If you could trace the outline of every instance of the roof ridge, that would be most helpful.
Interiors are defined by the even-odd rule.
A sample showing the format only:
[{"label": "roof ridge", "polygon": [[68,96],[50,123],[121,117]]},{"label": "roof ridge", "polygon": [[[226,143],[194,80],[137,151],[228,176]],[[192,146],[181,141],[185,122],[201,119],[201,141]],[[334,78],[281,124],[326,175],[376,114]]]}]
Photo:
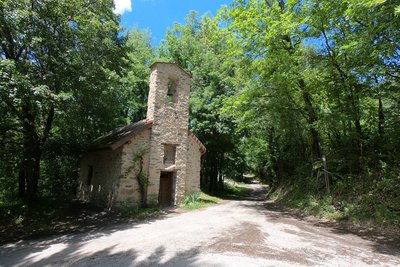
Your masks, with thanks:
[{"label": "roof ridge", "polygon": [[[114,150],[118,148],[124,144],[136,135],[146,129],[151,129],[153,124],[153,120],[147,118],[142,120],[123,126],[118,127],[95,139],[92,145],[87,151],[93,151],[105,149],[109,149]],[[188,136],[197,144],[202,155],[206,153],[206,148],[193,132],[188,129]]]}]

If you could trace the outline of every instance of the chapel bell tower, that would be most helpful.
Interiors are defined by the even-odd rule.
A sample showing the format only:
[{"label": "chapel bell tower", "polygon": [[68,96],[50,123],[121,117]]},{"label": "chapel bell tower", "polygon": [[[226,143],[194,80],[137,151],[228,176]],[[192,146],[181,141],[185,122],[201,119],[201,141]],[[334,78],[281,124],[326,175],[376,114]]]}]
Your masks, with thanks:
[{"label": "chapel bell tower", "polygon": [[148,193],[149,197],[159,198],[154,202],[164,205],[173,204],[178,202],[184,197],[175,192],[184,192],[188,146],[189,95],[191,75],[175,63],[157,62],[151,65],[150,84],[150,89],[148,99],[147,119],[153,121],[150,144],[150,153],[149,176],[150,185],[148,189]]}]

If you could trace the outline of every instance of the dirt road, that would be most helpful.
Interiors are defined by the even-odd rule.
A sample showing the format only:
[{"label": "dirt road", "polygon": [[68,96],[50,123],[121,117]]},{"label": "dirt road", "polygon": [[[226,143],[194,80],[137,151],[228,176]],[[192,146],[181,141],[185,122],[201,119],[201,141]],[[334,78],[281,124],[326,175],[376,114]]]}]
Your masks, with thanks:
[{"label": "dirt road", "polygon": [[[32,241],[23,241],[6,245],[0,247],[0,266],[247,266],[400,266],[400,246],[393,240],[384,239],[365,233],[354,234],[335,225],[319,220],[306,220],[274,206],[274,204],[250,198],[242,201],[228,201],[205,209],[184,213],[170,213],[162,218],[133,224],[118,225],[81,234],[61,236]],[[256,190],[262,190],[262,185],[251,185]]]}]

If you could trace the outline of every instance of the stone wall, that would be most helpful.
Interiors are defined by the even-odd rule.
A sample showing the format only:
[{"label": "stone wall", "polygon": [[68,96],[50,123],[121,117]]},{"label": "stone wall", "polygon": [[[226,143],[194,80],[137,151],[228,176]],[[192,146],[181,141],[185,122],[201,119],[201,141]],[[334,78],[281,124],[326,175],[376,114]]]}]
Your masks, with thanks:
[{"label": "stone wall", "polygon": [[[158,203],[160,175],[160,171],[171,171],[176,173],[174,184],[175,193],[174,200],[175,204],[179,204],[182,200],[185,193],[185,184],[188,144],[188,122],[189,116],[188,112],[190,80],[190,76],[177,65],[170,63],[156,63],[152,65],[150,79],[150,89],[148,101],[148,108],[147,119],[153,120],[152,131],[150,145],[150,154],[149,173],[150,185],[148,189],[148,198],[150,202]],[[163,161],[164,151],[164,144],[176,145],[176,158],[175,165],[164,165]],[[177,97],[175,102],[170,102],[167,96],[169,79],[172,79],[176,84]]]},{"label": "stone wall", "polygon": [[[151,66],[150,85],[148,104],[147,119],[152,120],[152,128],[137,133],[131,139],[116,150],[108,149],[86,154],[81,162],[80,189],[78,196],[82,199],[101,205],[111,206],[115,204],[134,206],[140,204],[140,193],[137,178],[139,171],[139,161],[133,159],[145,151],[143,161],[143,172],[149,179],[149,184],[147,198],[149,204],[158,204],[161,172],[174,172],[173,186],[172,191],[174,204],[180,204],[185,195],[200,191],[200,175],[201,153],[198,148],[205,149],[192,134],[188,134],[190,75],[174,63],[156,63]],[[175,149],[175,163],[169,162],[164,162],[164,146]],[[89,170],[89,166],[93,166],[94,171],[91,185],[87,185],[87,178]],[[168,95],[168,87],[170,87],[169,92],[177,92],[174,96]]]},{"label": "stone wall", "polygon": [[[140,205],[140,194],[138,182],[137,177],[139,173],[139,169],[140,163],[138,158],[139,154],[143,155],[143,162],[142,171],[144,175],[148,176],[149,172],[149,157],[150,137],[151,129],[145,130],[134,136],[128,143],[123,146],[121,156],[122,156],[121,175],[119,181],[118,192],[116,200],[119,205],[137,206]],[[132,170],[131,166],[135,166]]]},{"label": "stone wall", "polygon": [[189,137],[189,141],[187,157],[187,170],[185,184],[185,194],[188,195],[200,191],[200,181],[201,159],[201,152],[200,152],[198,144],[190,138]]},{"label": "stone wall", "polygon": [[[80,183],[78,197],[82,200],[91,202],[101,206],[111,206],[115,199],[117,192],[119,177],[121,173],[121,161],[122,147],[114,151],[110,150],[103,150],[95,152],[90,152],[85,155],[84,156],[81,161],[80,176]],[[93,173],[90,186],[87,183],[89,171],[89,166],[93,166]]]}]

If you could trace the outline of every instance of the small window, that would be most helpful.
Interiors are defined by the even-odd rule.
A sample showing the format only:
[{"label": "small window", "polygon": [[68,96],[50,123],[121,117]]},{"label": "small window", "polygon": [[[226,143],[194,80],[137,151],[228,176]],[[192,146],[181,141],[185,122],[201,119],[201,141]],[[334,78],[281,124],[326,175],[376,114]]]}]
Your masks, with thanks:
[{"label": "small window", "polygon": [[164,164],[167,165],[171,165],[175,164],[176,148],[176,146],[174,145],[164,145]]},{"label": "small window", "polygon": [[174,79],[169,79],[168,82],[168,86],[167,97],[168,103],[176,103],[177,101],[177,81],[173,80]]},{"label": "small window", "polygon": [[93,166],[91,165],[89,165],[88,170],[87,180],[86,181],[86,185],[90,186],[92,184],[93,172]]}]

